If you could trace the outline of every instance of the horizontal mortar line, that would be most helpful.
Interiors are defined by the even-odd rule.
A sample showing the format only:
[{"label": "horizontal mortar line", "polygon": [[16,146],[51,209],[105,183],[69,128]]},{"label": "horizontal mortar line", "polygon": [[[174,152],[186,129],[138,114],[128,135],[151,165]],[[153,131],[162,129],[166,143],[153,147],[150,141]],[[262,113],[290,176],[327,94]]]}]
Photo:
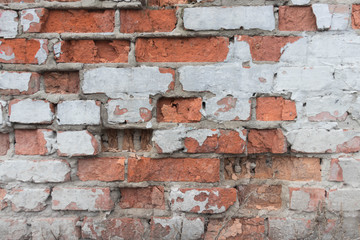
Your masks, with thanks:
[{"label": "horizontal mortar line", "polygon": [[121,8],[128,9],[141,9],[143,4],[139,1],[133,2],[106,2],[100,1],[102,2],[98,2],[87,4],[80,2],[67,3],[63,2],[54,2],[32,3],[11,3],[6,5],[4,4],[0,4],[0,9],[13,10],[22,10],[32,8],[37,8],[60,9],[123,9]]}]

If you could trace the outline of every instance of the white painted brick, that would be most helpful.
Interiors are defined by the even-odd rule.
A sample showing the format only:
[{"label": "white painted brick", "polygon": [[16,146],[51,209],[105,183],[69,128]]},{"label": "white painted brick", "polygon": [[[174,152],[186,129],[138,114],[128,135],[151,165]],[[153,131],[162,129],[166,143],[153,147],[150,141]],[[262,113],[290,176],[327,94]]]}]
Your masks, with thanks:
[{"label": "white painted brick", "polygon": [[183,221],[181,239],[184,240],[192,240],[201,239],[204,233],[204,223],[203,219],[199,218],[184,218]]},{"label": "white painted brick", "polygon": [[14,90],[12,89],[19,90],[20,92],[24,91],[27,91],[29,88],[29,84],[32,73],[28,72],[16,72],[0,71],[0,89],[9,90]]},{"label": "white painted brick", "polygon": [[152,116],[152,107],[149,102],[150,101],[149,97],[136,97],[134,98],[120,99],[114,100],[110,100],[106,106],[108,115],[108,123],[112,124],[129,122],[128,123],[146,122],[150,120]]},{"label": "white painted brick", "polygon": [[356,211],[360,210],[360,190],[358,189],[339,189],[335,190],[330,190],[329,193],[329,201],[330,205],[329,206],[331,210],[340,211]]},{"label": "white painted brick", "polygon": [[233,7],[213,7],[185,8],[184,13],[184,28],[192,30],[209,30],[232,29],[239,29],[242,27],[245,29],[258,29],[267,30],[271,31],[275,29],[275,19],[273,11],[273,6],[237,6]]},{"label": "white painted brick", "polygon": [[36,123],[51,123],[53,119],[54,115],[50,103],[46,101],[40,100],[24,99],[26,100],[14,100],[10,102],[9,107],[10,122],[14,122],[27,124]]},{"label": "white painted brick", "polygon": [[269,220],[269,238],[272,239],[290,240],[295,239],[305,239],[309,233],[310,230],[307,227],[309,223],[307,219],[282,218],[276,218],[270,217]]},{"label": "white painted brick", "polygon": [[330,169],[332,170],[336,170],[334,173],[336,178],[337,172],[340,171],[342,172],[343,182],[353,187],[358,188],[360,187],[360,174],[359,176],[360,168],[360,160],[358,159],[353,158],[349,158],[343,157],[345,158],[339,158],[338,165],[341,169]]},{"label": "white painted brick", "polygon": [[15,38],[17,34],[18,28],[18,20],[17,18],[18,16],[16,11],[8,10],[0,10],[0,37],[9,38]]},{"label": "white painted brick", "polygon": [[251,61],[252,59],[252,57],[250,51],[250,47],[248,43],[244,41],[237,41],[235,40],[234,42],[230,42],[229,49],[229,51],[225,62],[242,62]]},{"label": "white painted brick", "polygon": [[79,125],[83,124],[92,125],[96,125],[100,124],[100,106],[96,101],[92,100],[76,100],[72,101],[68,101],[60,102],[57,106],[57,120],[60,125]]},{"label": "white painted brick", "polygon": [[5,198],[12,203],[12,210],[17,212],[20,211],[39,211],[44,210],[47,204],[44,202],[46,201],[50,194],[50,188],[44,187],[42,188],[20,188],[14,189],[9,193],[7,194]]},{"label": "white painted brick", "polygon": [[69,180],[70,176],[70,168],[68,163],[64,160],[58,160],[52,159],[54,160],[8,160],[0,162],[0,180],[3,182],[17,181],[30,182],[40,183],[51,182],[61,182]]},{"label": "white painted brick", "polygon": [[26,221],[26,219],[20,219],[12,217],[5,218],[5,216],[3,216],[0,220],[0,236],[4,239],[8,240],[19,239],[26,239],[30,237],[28,233],[28,227]]},{"label": "white painted brick", "polygon": [[317,129],[304,129],[294,130],[289,132],[285,134],[289,143],[291,144],[292,151],[300,152],[313,153],[323,153],[346,152],[356,152],[360,150],[360,133],[355,131],[335,130]]},{"label": "white painted brick", "polygon": [[155,130],[153,133],[152,141],[156,144],[159,149],[158,150],[159,152],[166,153],[170,153],[181,150],[184,146],[183,140],[186,136],[186,133],[187,129],[182,126],[173,129],[167,130]]},{"label": "white painted brick", "polygon": [[339,5],[317,4],[313,4],[312,7],[313,13],[315,14],[316,18],[317,28],[322,30],[326,29],[335,30],[345,30],[347,29],[349,25],[350,15],[350,10],[349,6],[345,5]]},{"label": "white painted brick", "polygon": [[292,3],[295,5],[304,5],[309,3],[311,1],[309,0],[292,0]]},{"label": "white painted brick", "polygon": [[163,234],[162,239],[167,240],[177,239],[179,238],[181,234],[182,224],[183,218],[180,216],[176,216],[176,215],[170,218],[156,217],[153,217],[152,221],[154,222],[151,224],[155,225],[159,224],[161,225],[163,229],[167,229],[166,233],[168,233],[167,235]]},{"label": "white painted brick", "polygon": [[28,32],[29,28],[30,30],[31,25],[35,25],[35,26],[40,23],[40,19],[39,15],[40,15],[42,9],[28,9],[21,11],[21,16],[20,21],[24,32]]},{"label": "white painted brick", "polygon": [[77,156],[96,155],[99,151],[99,143],[92,134],[85,130],[83,131],[72,131],[58,132],[57,134],[58,154],[61,156]]},{"label": "white painted brick", "polygon": [[341,86],[345,86],[342,88],[340,89],[347,90],[356,91],[360,91],[360,81],[358,81],[360,70],[357,66],[351,67],[347,66],[345,67],[340,67],[335,69],[335,78],[337,82],[341,82]]},{"label": "white painted brick", "polygon": [[331,27],[332,15],[329,10],[329,6],[326,4],[313,4],[312,6],[312,10],[315,16],[316,16],[316,20],[317,28],[320,29],[325,30],[323,29],[328,29]]},{"label": "white painted brick", "polygon": [[103,93],[112,98],[121,98],[129,96],[129,95],[144,96],[154,95],[158,93],[165,93],[169,88],[169,86],[173,80],[173,75],[169,73],[160,73],[159,68],[157,67],[120,68],[110,68],[102,67],[100,68],[92,69],[84,72],[84,81],[82,87],[82,89],[85,94],[98,93]]},{"label": "white painted brick", "polygon": [[310,193],[308,193],[304,191],[299,190],[297,191],[293,191],[292,194],[290,204],[290,209],[304,211],[306,211],[308,208],[310,200]]},{"label": "white painted brick", "polygon": [[63,238],[67,240],[78,240],[80,237],[80,229],[76,225],[79,219],[78,217],[63,217],[59,218],[35,218],[30,221],[31,225],[32,239],[54,239],[54,236],[59,238]]}]

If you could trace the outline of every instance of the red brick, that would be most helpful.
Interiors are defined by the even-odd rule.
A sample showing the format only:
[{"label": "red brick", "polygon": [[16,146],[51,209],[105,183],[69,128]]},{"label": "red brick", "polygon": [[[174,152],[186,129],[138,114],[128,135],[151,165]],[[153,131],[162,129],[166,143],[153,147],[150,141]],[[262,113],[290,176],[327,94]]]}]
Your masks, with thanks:
[{"label": "red brick", "polygon": [[[316,211],[323,201],[325,201],[325,191],[324,189],[316,188],[289,188],[290,198],[290,209],[300,210],[308,212],[311,212]],[[301,197],[295,198],[297,197],[293,194],[295,194],[299,193],[302,195],[308,195],[309,199]],[[306,203],[306,206],[303,210],[303,208]],[[300,206],[298,205],[300,200]]]},{"label": "red brick", "polygon": [[[80,33],[95,32],[113,32],[114,28],[114,17],[115,13],[114,10],[51,10],[37,9],[36,14],[40,18],[40,22],[34,22],[30,24],[30,28],[25,32],[55,32],[59,33],[68,32]],[[32,16],[32,13],[26,10],[22,11],[23,18],[27,18],[30,20],[37,16]]]},{"label": "red brick", "polygon": [[123,181],[125,177],[125,158],[119,157],[104,157],[100,158],[84,159],[79,159],[78,164],[78,170],[77,175],[81,181],[88,181],[92,180],[105,181]]},{"label": "red brick", "polygon": [[0,56],[0,63],[9,63],[32,64],[43,64],[47,58],[48,50],[47,45],[48,43],[46,39],[38,40],[40,39],[1,39],[0,51],[6,56]]},{"label": "red brick", "polygon": [[[276,179],[292,181],[321,181],[321,173],[320,158],[309,158],[283,157],[275,157],[269,158],[265,156],[257,156],[254,160],[247,159],[245,158],[241,160],[241,172],[237,174],[234,170],[234,162],[229,160],[225,162],[225,179],[231,179],[236,180],[244,178],[267,179]],[[256,165],[253,169],[252,165]]]},{"label": "red brick", "polygon": [[128,62],[128,54],[130,49],[130,45],[128,41],[124,40],[71,40],[67,41],[63,41],[56,44],[61,44],[61,53],[59,54],[55,52],[56,57],[56,61],[60,63],[67,62],[94,63],[105,63],[109,62],[111,63],[124,62]]},{"label": "red brick", "polygon": [[257,98],[256,113],[256,119],[260,121],[289,121],[293,120],[297,117],[296,106],[295,101],[287,100],[281,97],[259,97],[261,98]]},{"label": "red brick", "polygon": [[40,32],[48,16],[48,10],[44,8],[35,8],[37,9],[33,9],[25,10],[21,11],[21,25],[24,33],[25,32]]},{"label": "red brick", "polygon": [[186,181],[191,182],[218,182],[220,178],[219,173],[220,163],[220,159],[198,158],[200,159],[184,158],[171,158],[157,159],[143,158],[139,159],[131,158],[128,161],[128,181],[131,182],[154,181],[177,181],[182,182]]},{"label": "red brick", "polygon": [[176,17],[176,9],[162,9],[158,10],[120,10],[120,32],[126,33],[143,32],[171,32],[175,28],[177,20]]},{"label": "red brick", "polygon": [[182,188],[178,190],[173,190],[170,194],[171,207],[173,211],[177,211],[199,213],[220,213],[224,212],[231,206],[236,202],[236,189],[232,188]]},{"label": "red brick", "polygon": [[202,98],[160,98],[157,103],[157,122],[179,122],[183,123],[194,122],[199,122],[202,116],[200,112],[202,105]]},{"label": "red brick", "polygon": [[245,147],[246,143],[245,139],[247,134],[247,130],[238,131],[228,130],[220,130],[217,134],[216,130],[212,130],[215,132],[212,136],[208,136],[201,146],[200,146],[198,141],[196,139],[189,137],[185,138],[184,143],[187,152],[192,153],[205,153],[209,152],[237,154],[245,152]]},{"label": "red brick", "polygon": [[360,29],[360,5],[352,5],[352,14],[351,18],[352,26],[353,29]]},{"label": "red brick", "polygon": [[248,134],[248,143],[247,147],[248,151],[249,154],[256,153],[263,153],[267,152],[276,153],[285,153],[287,150],[287,145],[285,137],[282,132],[281,129],[264,129],[266,130],[251,129]]},{"label": "red brick", "polygon": [[[18,89],[4,89],[6,88],[0,89],[0,94],[3,95],[19,95],[21,94],[26,95],[30,95],[35,93],[39,91],[40,87],[40,75],[37,73],[31,73],[30,80],[28,83],[28,90],[19,92],[21,91]],[[10,72],[10,74],[18,74],[22,72],[20,72]]]},{"label": "red brick", "polygon": [[331,160],[329,176],[329,181],[333,181],[340,182],[344,181],[343,176],[343,171],[339,163],[339,159],[333,159]]},{"label": "red brick", "polygon": [[120,207],[124,209],[130,208],[134,208],[157,209],[165,209],[164,190],[164,186],[151,186],[153,187],[139,188],[120,188],[120,194],[121,198],[119,204]]},{"label": "red brick", "polygon": [[15,130],[15,154],[20,155],[45,155],[49,153],[47,146],[47,141],[44,135],[44,132],[52,132],[52,130],[44,129],[37,129],[35,130]]},{"label": "red brick", "polygon": [[145,228],[141,220],[142,219],[122,218],[116,218],[106,219],[100,218],[96,219],[96,218],[85,217],[83,221],[81,229],[82,233],[82,238],[87,239],[119,239],[130,240],[145,239],[144,235],[145,231]]},{"label": "red brick", "polygon": [[9,134],[4,133],[0,133],[0,156],[5,155],[6,155],[8,150],[10,146],[9,138]]},{"label": "red brick", "polygon": [[286,37],[264,36],[255,36],[251,37],[246,35],[236,36],[237,41],[245,41],[249,44],[252,57],[253,61],[273,61],[278,62],[282,54],[282,49],[286,44],[296,42],[301,37]]},{"label": "red brick", "polygon": [[69,94],[70,93],[78,93],[80,80],[79,79],[79,73],[77,72],[49,72],[43,74],[44,78],[45,90],[48,93]]},{"label": "red brick", "polygon": [[7,193],[6,189],[4,189],[0,188],[0,210],[1,210],[7,207],[7,202],[5,201],[5,197],[7,194]]},{"label": "red brick", "polygon": [[280,185],[239,185],[238,188],[238,194],[239,202],[240,206],[249,209],[255,209],[276,210],[281,208],[282,202],[281,198],[282,186]]},{"label": "red brick", "polygon": [[192,2],[194,2],[194,0],[148,0],[148,6],[171,6],[179,4],[186,4]]},{"label": "red brick", "polygon": [[311,6],[298,7],[290,6],[280,6],[279,9],[279,30],[282,31],[315,31],[317,30],[316,19]]},{"label": "red brick", "polygon": [[221,62],[226,59],[229,48],[229,39],[222,37],[210,37],[208,38],[141,38],[137,39],[135,48],[136,58],[137,62]]},{"label": "red brick", "polygon": [[234,218],[229,220],[225,219],[210,219],[207,227],[207,231],[205,235],[205,240],[214,240],[218,235],[218,239],[234,239],[249,240],[253,239],[260,240],[265,239],[265,224],[263,218]]}]

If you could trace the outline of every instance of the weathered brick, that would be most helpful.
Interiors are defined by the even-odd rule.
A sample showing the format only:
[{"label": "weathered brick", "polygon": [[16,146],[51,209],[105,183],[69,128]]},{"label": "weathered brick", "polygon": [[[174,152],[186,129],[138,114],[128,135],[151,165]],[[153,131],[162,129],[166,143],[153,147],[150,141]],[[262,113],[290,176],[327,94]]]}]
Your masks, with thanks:
[{"label": "weathered brick", "polygon": [[53,131],[46,129],[26,130],[22,130],[18,129],[20,130],[15,130],[15,154],[20,155],[46,155],[51,154],[55,151],[54,147],[55,141],[55,135]]},{"label": "weathered brick", "polygon": [[229,39],[224,37],[211,37],[207,38],[138,38],[136,41],[135,54],[137,62],[221,62],[225,60],[228,52]]},{"label": "weathered brick", "polygon": [[7,190],[5,189],[0,188],[0,211],[8,206],[8,205],[5,198],[7,194]]},{"label": "weathered brick", "polygon": [[254,185],[251,184],[247,185],[242,185],[238,186],[238,191],[239,205],[247,209],[257,209],[276,210],[281,208],[282,202],[281,196],[282,190],[282,185]]},{"label": "weathered brick", "polygon": [[360,29],[360,5],[358,5],[354,4],[353,6],[352,4],[352,9],[351,20],[352,28],[355,29]]},{"label": "weathered brick", "polygon": [[40,75],[36,73],[26,72],[18,72],[0,71],[0,94],[5,95],[33,94],[40,90]]},{"label": "weathered brick", "polygon": [[331,210],[338,211],[356,211],[360,209],[360,203],[358,200],[360,197],[360,193],[359,189],[334,189],[329,191],[329,207]]},{"label": "weathered brick", "polygon": [[343,181],[343,171],[339,163],[339,159],[332,159],[331,161],[329,173],[329,181],[336,181],[340,182]]},{"label": "weathered brick", "polygon": [[79,217],[74,217],[70,216],[68,217],[44,218],[34,218],[30,220],[32,237],[34,239],[50,239],[57,238],[69,240],[76,240],[80,238],[80,228],[76,226],[77,222],[79,221]]},{"label": "weathered brick", "polygon": [[331,181],[344,182],[345,184],[356,188],[360,186],[360,177],[358,173],[360,169],[360,160],[354,157],[338,157],[340,158],[332,159],[331,162],[329,172],[329,181]]},{"label": "weathered brick", "polygon": [[265,224],[263,218],[233,218],[228,221],[224,219],[210,219],[207,227],[207,231],[205,235],[205,240],[213,240],[218,236],[218,240],[233,239],[256,239],[260,240],[265,239]]},{"label": "weathered brick", "polygon": [[248,140],[247,149],[248,153],[262,153],[266,152],[277,153],[284,153],[287,151],[287,147],[286,138],[285,138],[281,129],[264,129],[266,130],[251,129],[248,134]]},{"label": "weathered brick", "polygon": [[167,6],[171,6],[179,4],[186,4],[194,1],[192,0],[150,0],[147,2],[148,6],[161,6],[159,7]]},{"label": "weathered brick", "polygon": [[79,79],[79,73],[77,72],[48,72],[43,74],[45,87],[45,92],[50,93],[66,94],[69,93],[78,93],[80,80]]},{"label": "weathered brick", "polygon": [[73,101],[65,101],[58,103],[57,108],[57,121],[59,125],[84,125],[82,124],[91,125],[100,125],[100,102],[92,100],[75,100]]},{"label": "weathered brick", "polygon": [[25,239],[30,237],[28,231],[28,227],[25,219],[14,219],[13,217],[9,218],[5,218],[5,216],[1,218],[0,219],[0,234],[2,238],[7,240],[18,239]]},{"label": "weathered brick", "polygon": [[255,36],[251,37],[246,35],[242,35],[237,37],[236,35],[235,40],[239,42],[242,41],[249,43],[251,55],[254,61],[272,61],[279,62],[283,49],[286,45],[297,41],[301,37],[288,37],[266,36]]},{"label": "weathered brick", "polygon": [[176,17],[176,10],[174,9],[146,10],[148,9],[142,10],[129,10],[125,9],[120,11],[120,32],[126,33],[143,32],[171,32],[175,28],[177,20]]},{"label": "weathered brick", "polygon": [[184,13],[184,28],[192,30],[210,30],[233,29],[238,29],[242,28],[247,29],[255,29],[270,30],[270,31],[275,29],[275,19],[273,11],[273,6],[233,6],[231,7],[212,7],[190,8],[185,8]]},{"label": "weathered brick", "polygon": [[10,145],[9,138],[9,134],[4,133],[0,133],[0,156],[5,155],[6,155],[9,149]]},{"label": "weathered brick", "polygon": [[33,3],[36,1],[34,0],[0,0],[0,3],[8,4],[9,3]]},{"label": "weathered brick", "polygon": [[82,233],[82,238],[91,239],[116,239],[120,238],[125,240],[138,239],[144,239],[145,228],[143,223],[142,223],[141,219],[131,218],[112,218],[104,220],[100,218],[98,219],[94,218],[86,217],[83,221],[81,229]]},{"label": "weathered brick", "polygon": [[24,100],[15,99],[15,100],[10,101],[9,106],[9,113],[10,119],[9,117],[10,122],[22,123],[27,124],[37,123],[42,124],[46,124],[51,123],[54,117],[54,108],[52,104],[47,101],[43,100],[24,99]]},{"label": "weathered brick", "polygon": [[173,189],[170,193],[170,204],[172,211],[190,212],[199,213],[220,213],[224,212],[236,202],[236,188],[182,188],[180,189]]},{"label": "weathered brick", "polygon": [[47,204],[45,202],[49,196],[50,194],[50,188],[44,187],[42,188],[19,188],[13,189],[7,194],[6,199],[11,202],[12,208],[12,210],[17,212],[22,211],[40,211],[44,210]]},{"label": "weathered brick", "polygon": [[256,99],[256,119],[262,121],[289,121],[293,120],[297,117],[296,106],[294,101],[283,99],[285,98],[279,97],[261,97]]},{"label": "weathered brick", "polygon": [[279,9],[279,30],[282,31],[315,31],[317,30],[316,19],[311,7],[305,6],[300,7],[288,6],[280,6]]},{"label": "weathered brick", "polygon": [[201,119],[202,99],[200,98],[160,98],[157,103],[157,122],[179,122],[183,123],[192,122],[199,122]]},{"label": "weathered brick", "polygon": [[284,239],[288,240],[296,238],[304,238],[311,234],[311,220],[309,219],[291,218],[280,218],[272,217],[270,218],[269,219],[269,238],[272,239]]},{"label": "weathered brick", "polygon": [[[0,177],[1,181],[7,182],[14,181],[33,182],[37,183],[56,182],[62,182],[70,180],[70,165],[64,160],[60,160],[52,159],[50,160],[8,160],[0,162]],[[56,171],[52,170],[56,169]]]},{"label": "weathered brick", "polygon": [[0,40],[0,63],[10,63],[33,64],[44,64],[47,58],[48,54],[48,50],[47,46],[48,42],[46,39],[9,39],[5,40]]},{"label": "weathered brick", "polygon": [[312,4],[312,10],[315,16],[316,16],[316,20],[317,28],[320,30],[344,30],[348,29],[350,18],[350,6],[348,5],[339,5],[317,4]]},{"label": "weathered brick", "polygon": [[322,205],[325,200],[325,191],[324,189],[316,188],[289,188],[290,196],[290,209],[303,211],[310,212],[316,211],[319,207],[320,209]]},{"label": "weathered brick", "polygon": [[85,131],[72,131],[58,132],[57,134],[58,156],[78,156],[95,155],[100,151],[100,146],[97,139],[88,131],[84,130]]},{"label": "weathered brick", "polygon": [[75,10],[56,10],[34,9],[28,9],[21,12],[21,21],[23,28],[25,32],[56,32],[60,33],[67,32],[83,33],[92,32],[113,32],[114,28],[114,16],[115,11],[113,10]]},{"label": "weathered brick", "polygon": [[128,56],[130,48],[129,42],[125,40],[70,40],[66,41],[60,41],[54,45],[54,51],[56,62],[61,63],[71,62],[90,63],[124,63],[128,61]]},{"label": "weathered brick", "polygon": [[5,107],[7,106],[7,102],[0,100],[0,129],[4,123],[5,122],[7,122],[7,118],[4,118],[3,113],[6,108]]},{"label": "weathered brick", "polygon": [[125,178],[125,158],[117,157],[100,157],[102,158],[82,159],[78,159],[78,168],[77,175],[81,181],[89,181],[93,180],[104,181],[123,181]]},{"label": "weathered brick", "polygon": [[151,106],[149,97],[137,97],[135,98],[128,98],[112,100],[109,100],[106,106],[108,115],[108,123],[112,124],[123,123],[128,123],[147,122],[151,120],[152,116],[152,111],[153,107]]},{"label": "weathered brick", "polygon": [[18,15],[16,11],[9,10],[5,10],[1,9],[0,12],[0,37],[8,38],[12,38],[16,37],[18,29]]},{"label": "weathered brick", "polygon": [[88,70],[84,72],[84,83],[83,81],[82,89],[85,94],[98,93],[105,93],[108,97],[115,98],[124,98],[124,100],[129,101],[127,94],[135,96],[142,96],[142,97],[166,92],[173,81],[173,76],[169,73],[162,73],[158,67],[146,67],[131,68],[106,68],[104,67]]},{"label": "weathered brick", "polygon": [[96,188],[74,187],[54,187],[51,194],[52,198],[52,210],[77,210],[100,211],[107,211],[112,209],[114,204],[110,196],[110,188]]},{"label": "weathered brick", "polygon": [[136,159],[131,157],[128,161],[128,181],[131,182],[154,181],[177,181],[182,182],[186,181],[201,182],[217,182],[220,180],[219,171],[220,163],[219,159],[212,159],[202,158],[198,159],[184,158],[185,159],[177,158],[154,159],[146,158]]},{"label": "weathered brick", "polygon": [[164,190],[164,186],[151,186],[153,187],[139,188],[120,188],[120,196],[121,196],[120,200],[119,205],[122,209],[133,208],[157,209],[165,209]]}]

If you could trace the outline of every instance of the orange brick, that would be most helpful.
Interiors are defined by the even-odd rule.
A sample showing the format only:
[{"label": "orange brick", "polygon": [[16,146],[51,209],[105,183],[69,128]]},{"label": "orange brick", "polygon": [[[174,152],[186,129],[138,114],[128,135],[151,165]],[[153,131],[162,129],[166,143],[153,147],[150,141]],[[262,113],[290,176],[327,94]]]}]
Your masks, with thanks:
[{"label": "orange brick", "polygon": [[63,41],[57,44],[61,45],[61,53],[55,53],[56,57],[56,61],[61,63],[68,62],[93,63],[104,63],[108,62],[112,63],[123,62],[128,62],[128,54],[130,49],[130,45],[128,41],[122,40],[70,40],[68,41]]},{"label": "orange brick", "polygon": [[242,204],[244,208],[256,209],[261,210],[259,209],[272,210],[276,210],[281,208],[282,202],[281,198],[282,186],[280,185],[239,185],[238,188],[238,195],[240,207]]},{"label": "orange brick", "polygon": [[185,4],[195,1],[193,0],[148,0],[148,6],[171,6],[179,4]]},{"label": "orange brick", "polygon": [[202,98],[162,98],[158,100],[157,107],[157,122],[179,122],[183,123],[192,122],[199,122],[202,116],[200,112],[202,105]]},{"label": "orange brick", "polygon": [[131,158],[128,161],[128,181],[131,182],[154,181],[177,181],[182,182],[186,181],[191,182],[218,182],[220,179],[219,173],[220,163],[220,159],[215,159],[201,158],[197,159],[187,158],[173,158],[157,159],[143,158],[139,159]]},{"label": "orange brick", "polygon": [[133,208],[156,209],[165,209],[164,190],[164,186],[151,186],[153,187],[139,188],[121,188],[120,191],[121,198],[119,204],[120,208],[126,209],[129,208]]},{"label": "orange brick", "polygon": [[36,130],[15,130],[15,154],[20,155],[44,155],[48,154],[47,141],[44,135],[44,132],[51,132],[51,130],[43,129],[38,129]]},{"label": "orange brick", "polygon": [[81,159],[78,162],[78,170],[77,175],[81,181],[88,181],[92,180],[105,181],[120,181],[124,180],[125,176],[125,158],[109,157],[101,157],[103,158]]},{"label": "orange brick", "polygon": [[279,9],[279,30],[282,31],[315,31],[317,30],[316,19],[311,6],[300,7],[288,6],[280,6]]},{"label": "orange brick", "polygon": [[360,5],[352,5],[352,14],[351,18],[352,28],[355,29],[360,29]]},{"label": "orange brick", "polygon": [[247,147],[248,151],[249,154],[256,153],[263,153],[267,152],[276,153],[285,153],[287,150],[287,145],[285,137],[282,132],[281,129],[268,129],[260,130],[256,129],[252,129],[249,131],[248,138],[248,143]]},{"label": "orange brick", "polygon": [[296,106],[295,101],[287,100],[281,97],[259,97],[261,98],[257,98],[256,113],[256,119],[260,121],[289,121],[293,120],[297,117]]},{"label": "orange brick", "polygon": [[45,90],[48,93],[56,93],[63,94],[74,93],[78,93],[80,80],[79,79],[79,73],[77,72],[49,72],[43,74],[44,78]]},{"label": "orange brick", "polygon": [[2,155],[6,155],[8,150],[10,146],[9,138],[9,134],[1,133],[0,134],[0,156]]},{"label": "orange brick", "polygon": [[120,21],[121,25],[120,28],[120,32],[126,33],[143,32],[171,32],[175,28],[177,20],[176,17],[176,9],[162,9],[160,10],[121,10],[120,15]]},{"label": "orange brick", "polygon": [[137,39],[135,48],[136,56],[136,60],[139,62],[221,62],[226,59],[229,48],[229,39],[224,37],[211,37],[207,38],[141,38]]}]

